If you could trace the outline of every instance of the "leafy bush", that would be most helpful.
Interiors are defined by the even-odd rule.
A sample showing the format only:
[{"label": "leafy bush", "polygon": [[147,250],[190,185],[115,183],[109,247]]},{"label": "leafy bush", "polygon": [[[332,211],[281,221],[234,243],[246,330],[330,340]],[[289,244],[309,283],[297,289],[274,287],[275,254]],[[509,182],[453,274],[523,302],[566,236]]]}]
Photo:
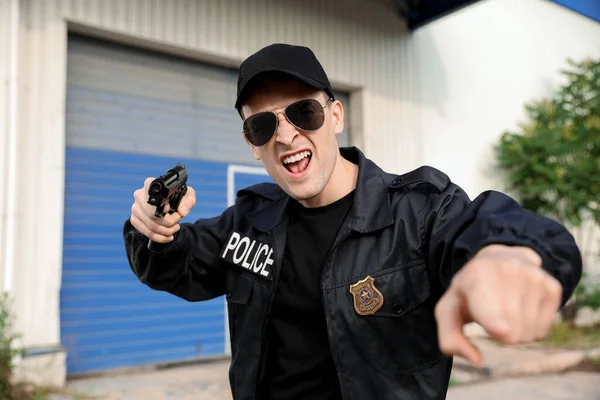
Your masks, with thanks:
[{"label": "leafy bush", "polygon": [[14,359],[20,354],[20,351],[15,349],[15,342],[19,337],[12,332],[13,316],[11,310],[11,303],[8,295],[4,292],[0,297],[0,399],[13,399],[13,386],[11,382]]},{"label": "leafy bush", "polygon": [[584,216],[588,215],[600,224],[600,128],[600,60],[588,59],[578,63],[568,59],[571,69],[561,71],[568,81],[561,86],[554,97],[533,102],[525,106],[528,121],[519,125],[519,130],[515,132],[504,132],[496,149],[497,159],[501,168],[508,173],[509,188],[516,192],[523,206],[527,209],[553,217],[562,222],[576,226],[580,226]]},{"label": "leafy bush", "polygon": [[[585,218],[595,222],[596,227],[600,224],[600,59],[588,58],[579,62],[567,59],[570,68],[560,71],[566,82],[558,88],[553,96],[532,102],[525,106],[527,119],[515,132],[505,131],[495,149],[499,166],[506,174],[509,188],[525,208],[537,213],[549,216],[573,228],[580,227]],[[600,288],[596,285],[590,288],[582,280],[574,296],[575,302],[569,303],[570,309],[563,313],[571,322],[575,319],[577,307],[585,305],[600,307]]]},{"label": "leafy bush", "polygon": [[26,384],[13,382],[13,371],[16,357],[24,355],[24,351],[18,347],[17,342],[19,336],[13,332],[13,327],[14,317],[12,311],[12,303],[7,293],[0,294],[0,400],[47,400],[47,396],[42,388],[36,388]]}]

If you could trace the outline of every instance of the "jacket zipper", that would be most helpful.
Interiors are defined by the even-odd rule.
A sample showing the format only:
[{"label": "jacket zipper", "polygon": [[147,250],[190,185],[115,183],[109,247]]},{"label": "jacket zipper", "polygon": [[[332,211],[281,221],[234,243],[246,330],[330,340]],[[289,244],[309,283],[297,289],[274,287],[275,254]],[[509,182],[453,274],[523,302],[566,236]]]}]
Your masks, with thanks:
[{"label": "jacket zipper", "polygon": [[324,297],[323,276],[324,270],[328,263],[332,255],[339,245],[348,237],[349,237],[352,231],[351,229],[347,229],[346,231],[332,247],[326,257],[321,269],[321,298],[323,309],[324,310],[327,329],[329,346],[332,357],[334,360],[334,364],[336,368],[336,374],[338,374],[338,378],[342,395],[342,398],[345,398],[344,392],[344,388],[342,384],[342,380],[339,374],[337,366],[339,365],[337,354],[333,351],[331,338],[331,334],[329,320],[326,309],[324,301]]}]

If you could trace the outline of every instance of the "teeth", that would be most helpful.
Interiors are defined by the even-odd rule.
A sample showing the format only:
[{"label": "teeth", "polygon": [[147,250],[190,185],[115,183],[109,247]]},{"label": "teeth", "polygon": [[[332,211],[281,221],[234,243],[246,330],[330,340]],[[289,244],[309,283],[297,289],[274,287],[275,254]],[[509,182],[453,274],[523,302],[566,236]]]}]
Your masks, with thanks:
[{"label": "teeth", "polygon": [[284,158],[283,163],[286,164],[297,162],[301,160],[306,157],[311,155],[311,152],[309,151],[305,151],[291,156]]}]

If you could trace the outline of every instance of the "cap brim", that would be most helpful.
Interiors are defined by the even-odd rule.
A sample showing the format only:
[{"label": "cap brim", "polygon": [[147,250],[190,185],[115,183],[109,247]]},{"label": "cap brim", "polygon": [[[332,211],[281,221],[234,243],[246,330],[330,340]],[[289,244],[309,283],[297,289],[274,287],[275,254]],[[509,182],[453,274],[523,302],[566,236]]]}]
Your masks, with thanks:
[{"label": "cap brim", "polygon": [[241,105],[249,96],[254,88],[253,85],[257,78],[266,74],[275,72],[283,74],[291,77],[318,90],[326,90],[329,95],[333,97],[333,93],[329,93],[326,85],[311,78],[292,72],[280,69],[267,69],[254,74],[249,78],[241,89],[235,104],[235,107],[241,115]]}]

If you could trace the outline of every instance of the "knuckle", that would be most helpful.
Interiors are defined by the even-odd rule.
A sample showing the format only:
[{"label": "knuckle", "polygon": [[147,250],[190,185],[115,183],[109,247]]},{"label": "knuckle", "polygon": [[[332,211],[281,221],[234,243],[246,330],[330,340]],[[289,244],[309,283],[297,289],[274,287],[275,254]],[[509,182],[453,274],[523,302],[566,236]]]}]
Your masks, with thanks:
[{"label": "knuckle", "polygon": [[141,221],[137,216],[133,215],[130,219],[130,221],[132,225],[137,231],[145,236],[148,236],[148,232],[149,233],[147,228]]},{"label": "knuckle", "polygon": [[440,338],[439,343],[439,347],[441,352],[445,354],[450,354],[453,352],[454,348],[450,345],[448,341],[442,338]]},{"label": "knuckle", "polygon": [[546,324],[540,328],[541,329],[537,332],[536,339],[542,339],[546,337],[549,333],[552,326],[551,322],[550,324]]},{"label": "knuckle", "polygon": [[144,188],[147,188],[152,182],[155,178],[151,177],[147,177],[144,182]]},{"label": "knuckle", "polygon": [[160,225],[155,223],[152,230],[157,233],[161,235],[166,235],[169,231],[170,226]]},{"label": "knuckle", "polygon": [[531,343],[531,342],[536,340],[538,332],[536,330],[532,329],[531,329],[527,331],[523,340],[526,343]]},{"label": "knuckle", "polygon": [[529,284],[533,287],[539,287],[540,285],[544,285],[544,284],[546,280],[545,272],[539,269],[534,269],[536,270],[531,270],[531,272],[529,275]]},{"label": "knuckle", "polygon": [[442,314],[441,309],[441,307],[439,303],[435,306],[434,311],[434,315],[435,319],[439,322],[440,319]]},{"label": "knuckle", "polygon": [[166,234],[170,232],[172,230],[175,223],[175,222],[168,220],[163,220],[161,224],[159,225],[157,225],[157,230],[159,230],[162,234]]},{"label": "knuckle", "polygon": [[178,213],[174,213],[164,217],[160,224],[166,228],[172,228],[178,221],[181,217]]},{"label": "knuckle", "polygon": [[196,194],[194,190],[194,189],[189,186],[188,187],[187,191],[182,200],[182,204],[186,207],[191,208],[195,205],[196,201]]},{"label": "knuckle", "polygon": [[548,332],[546,331],[547,332],[542,332],[536,336],[533,340],[534,341],[538,341],[543,340],[548,336]]},{"label": "knuckle", "polygon": [[438,343],[439,349],[443,352],[447,353],[452,351],[451,341],[448,337],[447,333],[440,331],[438,331]]},{"label": "knuckle", "polygon": [[551,325],[547,324],[540,324],[535,331],[533,336],[533,340],[540,340],[546,337],[549,331]]},{"label": "knuckle", "polygon": [[512,259],[505,264],[506,265],[505,272],[511,275],[520,274],[523,270],[523,266],[519,259]]},{"label": "knuckle", "polygon": [[517,333],[515,329],[513,329],[509,331],[509,332],[504,338],[505,343],[510,344],[517,344],[520,342],[521,338],[519,334]]},{"label": "knuckle", "polygon": [[456,338],[456,334],[445,334],[440,336],[439,341],[439,347],[442,352],[449,355],[456,353],[458,349]]},{"label": "knuckle", "polygon": [[469,281],[473,276],[476,273],[471,266],[470,268],[466,269],[459,270],[451,280],[448,287],[448,291],[455,290],[461,287],[464,283]]},{"label": "knuckle", "polygon": [[165,241],[165,240],[164,236],[159,234],[155,232],[151,234],[150,239],[158,243],[164,243]]},{"label": "knuckle", "polygon": [[484,282],[487,277],[488,277],[487,270],[489,270],[488,266],[481,262],[473,260],[468,266],[468,268],[464,268],[458,272],[452,280],[450,286],[452,288],[457,288],[462,287],[466,290],[469,291],[474,288],[478,287],[480,282]]},{"label": "knuckle", "polygon": [[562,296],[562,287],[558,281],[554,278],[548,278],[547,280],[547,284],[548,290],[551,296],[557,298],[561,298]]},{"label": "knuckle", "polygon": [[513,332],[511,332],[502,336],[502,342],[506,344],[514,344],[516,343],[515,336]]},{"label": "knuckle", "polygon": [[170,228],[174,223],[173,218],[174,218],[174,214],[167,214],[161,218],[153,217],[156,225],[158,227]]},{"label": "knuckle", "polygon": [[177,228],[177,223],[175,222],[169,222],[168,224],[161,227],[161,233],[165,234],[166,235],[172,235],[175,231]]},{"label": "knuckle", "polygon": [[444,297],[442,297],[437,303],[434,309],[434,313],[435,317],[438,321],[446,314],[446,308],[447,310],[446,302]]}]

